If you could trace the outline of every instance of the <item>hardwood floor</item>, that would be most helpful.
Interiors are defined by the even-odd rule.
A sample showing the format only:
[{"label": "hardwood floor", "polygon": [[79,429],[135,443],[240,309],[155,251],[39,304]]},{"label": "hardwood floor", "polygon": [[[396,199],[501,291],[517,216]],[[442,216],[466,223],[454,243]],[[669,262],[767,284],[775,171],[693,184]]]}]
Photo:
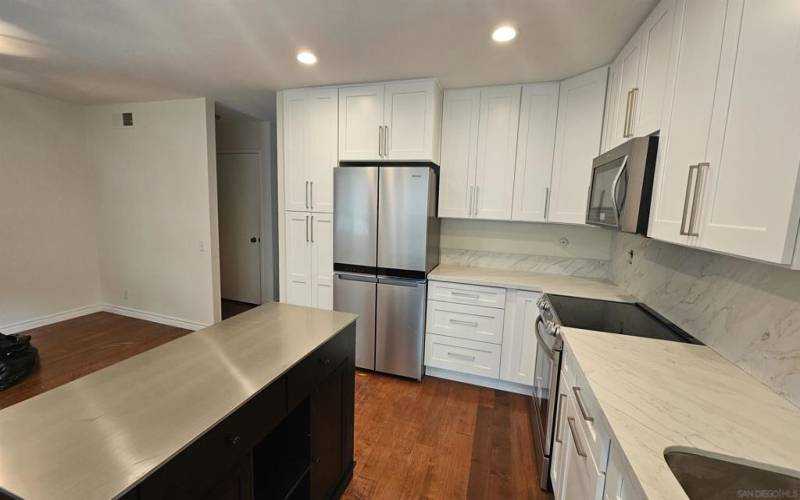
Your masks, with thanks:
[{"label": "hardwood floor", "polygon": [[356,377],[355,453],[357,462],[353,479],[343,497],[348,500],[359,499],[552,499],[552,495],[540,491],[536,482],[537,477],[529,417],[529,399],[524,396],[428,377],[420,383],[389,376],[359,371]]},{"label": "hardwood floor", "polygon": [[100,312],[30,330],[23,333],[31,336],[31,342],[39,350],[40,364],[27,378],[0,393],[0,409],[59,386],[187,334],[187,330],[105,312]]}]

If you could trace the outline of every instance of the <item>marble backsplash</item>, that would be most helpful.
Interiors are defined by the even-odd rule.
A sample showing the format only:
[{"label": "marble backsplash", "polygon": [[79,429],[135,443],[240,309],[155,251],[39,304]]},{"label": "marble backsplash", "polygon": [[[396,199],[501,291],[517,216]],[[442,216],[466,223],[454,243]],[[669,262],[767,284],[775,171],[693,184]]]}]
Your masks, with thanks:
[{"label": "marble backsplash", "polygon": [[508,253],[459,249],[441,248],[440,263],[445,264],[496,269],[521,271],[537,273],[566,275],[583,277],[609,279],[609,262],[605,260],[586,258]]},{"label": "marble backsplash", "polygon": [[[794,403],[800,407],[800,272],[668,244],[634,235],[619,233],[613,242],[610,278],[629,292]],[[633,249],[632,261],[629,253]]]}]

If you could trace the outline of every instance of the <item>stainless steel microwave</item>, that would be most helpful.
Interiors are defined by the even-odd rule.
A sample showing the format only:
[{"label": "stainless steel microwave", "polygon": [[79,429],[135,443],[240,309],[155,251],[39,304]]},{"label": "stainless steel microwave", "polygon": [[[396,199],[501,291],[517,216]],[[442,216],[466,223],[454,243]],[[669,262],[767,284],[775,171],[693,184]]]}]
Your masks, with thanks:
[{"label": "stainless steel microwave", "polygon": [[646,235],[649,218],[653,187],[658,140],[658,136],[646,136],[632,139],[594,159],[592,166],[592,173],[586,217],[587,224],[616,229],[620,231]]}]

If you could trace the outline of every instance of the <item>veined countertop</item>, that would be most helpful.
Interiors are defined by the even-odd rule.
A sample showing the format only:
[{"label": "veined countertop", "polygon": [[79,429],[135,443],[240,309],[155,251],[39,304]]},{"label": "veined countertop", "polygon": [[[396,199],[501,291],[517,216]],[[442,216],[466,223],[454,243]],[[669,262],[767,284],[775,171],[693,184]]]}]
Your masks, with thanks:
[{"label": "veined countertop", "polygon": [[671,447],[693,450],[705,455],[734,457],[737,462],[755,465],[796,476],[800,474],[800,410],[708,347],[568,328],[561,328],[566,347],[574,356],[601,408],[613,434],[648,499],[687,499],[686,495],[664,460],[664,451]]},{"label": "veined countertop", "polygon": [[445,264],[437,267],[429,273],[429,279],[434,280],[478,285],[510,288],[555,294],[581,297],[620,302],[634,302],[635,298],[610,281],[600,279],[506,270],[458,266]]},{"label": "veined countertop", "polygon": [[0,490],[30,500],[58,498],[107,499],[122,494],[241,406],[311,352],[356,320],[355,315],[276,303],[270,303],[175,340],[0,411]]}]

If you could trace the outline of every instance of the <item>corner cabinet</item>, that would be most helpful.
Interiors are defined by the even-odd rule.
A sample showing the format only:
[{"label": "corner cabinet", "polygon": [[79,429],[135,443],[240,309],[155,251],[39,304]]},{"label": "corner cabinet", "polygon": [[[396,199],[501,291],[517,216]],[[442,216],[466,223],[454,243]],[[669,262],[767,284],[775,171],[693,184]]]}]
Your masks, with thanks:
[{"label": "corner cabinet", "polygon": [[445,92],[443,112],[442,155],[439,203],[439,217],[474,218],[489,220],[511,220],[519,117],[521,86],[513,85],[449,91]]},{"label": "corner cabinet", "polygon": [[339,131],[338,140],[340,161],[354,161],[391,160],[439,162],[441,90],[436,80],[426,80],[343,87],[339,88]]},{"label": "corner cabinet", "polygon": [[333,217],[329,214],[319,214],[285,211],[286,280],[286,290],[285,301],[291,304],[315,307],[330,310],[333,306]]},{"label": "corner cabinet", "polygon": [[583,224],[585,220],[589,186],[590,186],[592,161],[599,154],[608,74],[608,67],[605,66],[563,81],[560,85],[555,149],[553,165],[548,218],[551,222]]}]

